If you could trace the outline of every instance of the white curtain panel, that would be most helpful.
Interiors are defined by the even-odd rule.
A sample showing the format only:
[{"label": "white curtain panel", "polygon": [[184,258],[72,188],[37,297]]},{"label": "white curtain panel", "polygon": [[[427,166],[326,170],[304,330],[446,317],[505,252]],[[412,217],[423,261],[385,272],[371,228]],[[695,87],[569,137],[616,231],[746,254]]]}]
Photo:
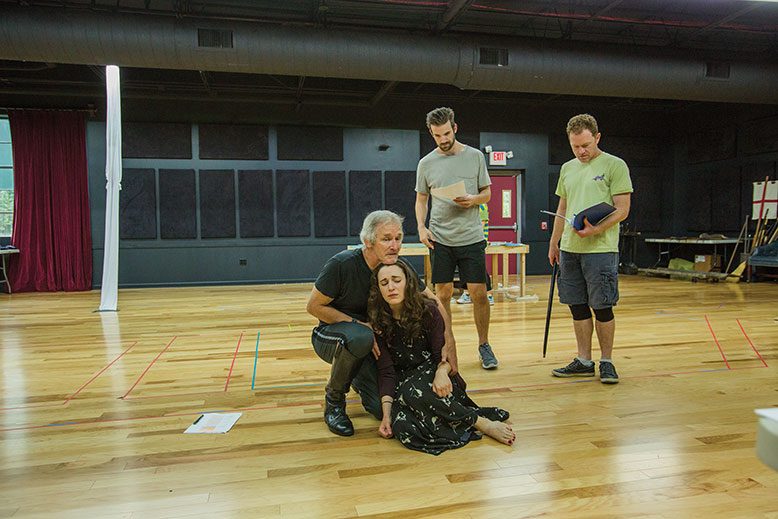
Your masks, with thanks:
[{"label": "white curtain panel", "polygon": [[120,68],[110,64],[106,69],[107,109],[106,124],[106,189],[105,232],[103,269],[100,306],[98,311],[117,311],[118,293],[119,228],[119,192],[121,188],[122,171],[121,154],[121,110],[120,87]]}]

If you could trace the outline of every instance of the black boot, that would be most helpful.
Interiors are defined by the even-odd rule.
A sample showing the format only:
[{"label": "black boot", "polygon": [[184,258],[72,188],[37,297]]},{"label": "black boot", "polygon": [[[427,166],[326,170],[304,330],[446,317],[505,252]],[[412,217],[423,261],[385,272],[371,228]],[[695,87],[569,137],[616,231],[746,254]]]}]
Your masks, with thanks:
[{"label": "black boot", "polygon": [[361,366],[363,360],[355,357],[343,347],[339,347],[334,356],[332,362],[331,377],[326,387],[324,418],[329,428],[335,435],[350,436],[354,434],[353,424],[346,413],[346,395],[349,390],[351,381]]}]

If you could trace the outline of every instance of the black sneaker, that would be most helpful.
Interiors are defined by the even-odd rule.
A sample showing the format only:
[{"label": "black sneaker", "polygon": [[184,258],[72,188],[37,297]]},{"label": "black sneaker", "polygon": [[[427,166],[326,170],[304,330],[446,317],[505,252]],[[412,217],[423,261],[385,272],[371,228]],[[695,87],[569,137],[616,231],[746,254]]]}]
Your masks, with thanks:
[{"label": "black sneaker", "polygon": [[611,362],[600,362],[599,364],[600,382],[610,384],[615,384],[619,382],[619,378],[614,366]]},{"label": "black sneaker", "polygon": [[478,347],[479,353],[479,358],[484,369],[493,369],[498,367],[498,361],[492,350],[491,346],[487,342]]},{"label": "black sneaker", "polygon": [[571,363],[564,367],[552,370],[552,375],[559,377],[588,376],[595,376],[595,371],[594,364],[587,366],[580,362],[578,358],[575,358]]}]

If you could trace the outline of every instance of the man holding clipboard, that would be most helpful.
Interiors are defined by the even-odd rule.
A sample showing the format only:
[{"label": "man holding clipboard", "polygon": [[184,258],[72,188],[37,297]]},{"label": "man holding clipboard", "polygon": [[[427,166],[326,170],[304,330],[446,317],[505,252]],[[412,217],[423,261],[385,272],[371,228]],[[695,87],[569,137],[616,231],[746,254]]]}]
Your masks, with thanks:
[{"label": "man holding clipboard", "polygon": [[[595,376],[595,369],[591,354],[593,333],[596,329],[601,352],[599,375],[602,383],[616,384],[619,379],[612,361],[615,321],[612,308],[618,302],[618,255],[619,223],[629,215],[632,186],[628,167],[622,159],[604,152],[598,148],[600,137],[596,120],[589,114],[581,114],[569,119],[566,130],[575,158],[562,165],[556,192],[560,199],[551,237],[548,256],[551,264],[559,263],[559,300],[570,307],[576,336],[578,355],[568,366],[552,370],[552,375],[560,377]],[[612,206],[613,211],[594,211],[596,207],[603,208],[602,203]],[[593,322],[590,308],[594,310],[595,318]],[[585,217],[592,214],[592,221]]]}]

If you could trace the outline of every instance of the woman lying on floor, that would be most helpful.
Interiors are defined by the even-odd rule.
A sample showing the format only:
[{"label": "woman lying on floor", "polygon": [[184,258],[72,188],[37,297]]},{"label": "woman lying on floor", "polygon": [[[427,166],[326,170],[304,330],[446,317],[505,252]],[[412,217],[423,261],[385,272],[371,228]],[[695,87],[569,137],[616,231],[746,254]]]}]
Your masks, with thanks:
[{"label": "woman lying on floor", "polygon": [[459,374],[449,376],[451,368],[447,362],[441,362],[441,352],[444,342],[444,321],[434,303],[426,299],[418,290],[416,278],[403,262],[390,265],[380,264],[373,273],[368,304],[368,313],[375,332],[380,354],[376,362],[379,376],[379,391],[384,415],[378,432],[385,438],[395,436],[408,448],[437,455],[445,450],[462,447],[472,440],[480,439],[482,433],[510,446],[516,438],[512,430],[504,421],[509,418],[509,412],[493,407],[478,407],[465,392],[465,382]]}]

